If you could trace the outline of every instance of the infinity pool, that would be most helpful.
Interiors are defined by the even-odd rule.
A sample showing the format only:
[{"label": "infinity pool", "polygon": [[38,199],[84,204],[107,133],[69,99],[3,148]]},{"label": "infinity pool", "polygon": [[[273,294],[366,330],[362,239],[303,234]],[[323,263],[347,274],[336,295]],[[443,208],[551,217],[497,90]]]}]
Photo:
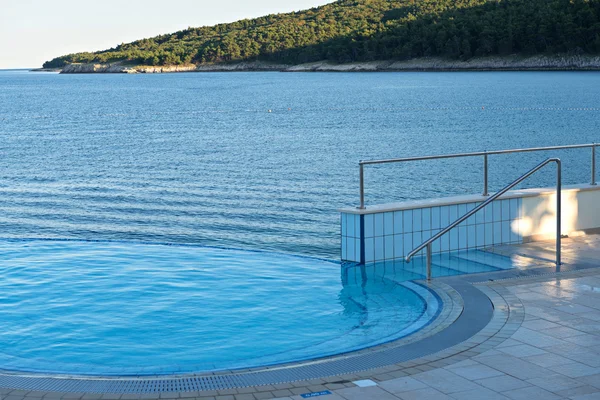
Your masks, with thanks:
[{"label": "infinity pool", "polygon": [[441,305],[426,288],[404,280],[416,277],[399,272],[392,279],[378,275],[372,268],[349,266],[323,260],[271,253],[199,247],[107,242],[43,241],[6,241],[0,241],[0,260],[2,267],[0,281],[0,368],[9,370],[89,375],[154,375],[235,369],[283,363],[342,353],[386,342],[412,333],[429,322]]}]

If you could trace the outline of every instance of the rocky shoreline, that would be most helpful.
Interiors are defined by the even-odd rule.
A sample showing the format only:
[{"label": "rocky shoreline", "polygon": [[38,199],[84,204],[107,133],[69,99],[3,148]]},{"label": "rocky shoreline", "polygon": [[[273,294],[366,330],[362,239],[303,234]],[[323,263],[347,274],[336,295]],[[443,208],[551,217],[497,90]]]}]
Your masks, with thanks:
[{"label": "rocky shoreline", "polygon": [[539,56],[523,57],[517,56],[476,58],[466,61],[451,60],[436,58],[424,58],[405,61],[380,61],[340,64],[335,64],[327,62],[319,62],[296,65],[273,64],[257,61],[228,64],[161,66],[135,66],[122,63],[96,64],[70,64],[63,68],[50,70],[42,69],[33,71],[43,71],[58,72],[66,74],[87,73],[126,73],[130,74],[145,73],[209,72],[264,71],[295,72],[387,72],[410,71],[575,71],[600,70],[600,56],[578,55],[558,55],[554,56]]}]

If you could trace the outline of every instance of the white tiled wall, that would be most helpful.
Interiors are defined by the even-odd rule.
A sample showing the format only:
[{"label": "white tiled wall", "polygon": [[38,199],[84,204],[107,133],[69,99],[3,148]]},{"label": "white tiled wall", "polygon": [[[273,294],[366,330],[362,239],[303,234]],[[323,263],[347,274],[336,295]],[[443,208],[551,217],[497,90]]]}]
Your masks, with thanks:
[{"label": "white tiled wall", "polygon": [[356,214],[341,213],[341,244],[342,254],[341,256],[342,260],[349,261],[360,262],[361,260],[360,256],[361,252],[360,227],[360,222],[361,216]]},{"label": "white tiled wall", "polygon": [[[475,208],[479,203],[473,202],[403,210],[360,215],[342,212],[341,216],[342,260],[368,263],[403,258],[416,247],[469,211]],[[433,244],[433,253],[478,248],[493,245],[522,243],[523,239],[520,230],[520,222],[522,218],[522,198],[498,200],[476,214],[441,238]],[[363,221],[364,237],[361,238],[361,218]],[[364,260],[361,260],[361,244],[364,248]]]}]

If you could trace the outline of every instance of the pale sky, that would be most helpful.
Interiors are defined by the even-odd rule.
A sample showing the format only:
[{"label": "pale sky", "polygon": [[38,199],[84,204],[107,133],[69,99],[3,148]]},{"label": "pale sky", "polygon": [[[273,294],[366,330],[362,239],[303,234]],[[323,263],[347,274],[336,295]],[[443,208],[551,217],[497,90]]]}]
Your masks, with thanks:
[{"label": "pale sky", "polygon": [[0,69],[41,67],[43,62],[64,54],[85,51],[95,51],[111,48],[121,43],[172,32],[188,28],[234,21],[239,19],[256,17],[268,14],[301,10],[333,2],[331,0],[100,0],[0,0]]}]

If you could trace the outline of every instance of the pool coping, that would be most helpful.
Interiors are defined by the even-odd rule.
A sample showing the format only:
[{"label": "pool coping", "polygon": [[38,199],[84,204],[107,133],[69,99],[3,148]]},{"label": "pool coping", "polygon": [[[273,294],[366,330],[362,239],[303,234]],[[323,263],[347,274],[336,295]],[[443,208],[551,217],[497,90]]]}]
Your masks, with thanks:
[{"label": "pool coping", "polygon": [[[473,195],[465,195],[414,200],[407,200],[399,202],[391,203],[370,205],[363,209],[355,207],[345,207],[337,210],[342,213],[357,215],[364,215],[424,208],[437,207],[451,205],[473,203],[486,201],[489,197],[478,194]],[[551,195],[556,193],[556,187],[546,187],[542,188],[517,189],[509,191],[505,194],[499,197],[500,200],[535,197]],[[562,190],[564,193],[571,192],[584,192],[600,190],[600,186],[585,183],[585,184],[564,185]]]}]

